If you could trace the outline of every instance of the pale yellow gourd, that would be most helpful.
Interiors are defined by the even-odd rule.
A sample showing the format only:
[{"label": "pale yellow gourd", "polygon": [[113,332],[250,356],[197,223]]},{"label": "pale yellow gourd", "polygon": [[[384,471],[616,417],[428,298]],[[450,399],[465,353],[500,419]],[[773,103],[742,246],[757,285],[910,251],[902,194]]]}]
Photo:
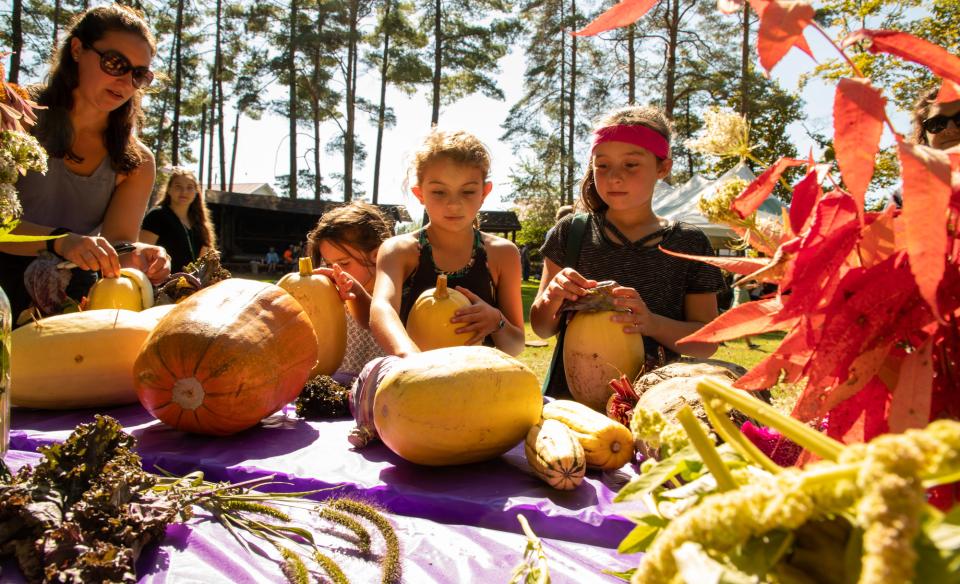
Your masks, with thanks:
[{"label": "pale yellow gourd", "polygon": [[436,287],[425,291],[417,298],[407,318],[406,329],[412,341],[423,351],[441,348],[465,345],[472,335],[468,332],[464,333],[455,333],[457,328],[464,326],[464,323],[450,323],[456,311],[471,305],[468,298],[458,291],[447,287],[447,276],[441,273],[437,278]]},{"label": "pale yellow gourd", "polygon": [[622,331],[625,324],[611,321],[614,311],[578,312],[570,322],[565,332],[563,348],[563,360],[567,386],[574,399],[598,411],[604,411],[607,401],[614,391],[608,383],[613,379],[618,379],[623,373],[629,380],[636,377],[644,363],[644,350],[643,339],[640,334],[628,334]]},{"label": "pale yellow gourd", "polygon": [[316,334],[318,345],[318,361],[309,376],[333,374],[340,366],[345,354],[347,337],[345,308],[334,283],[325,276],[313,273],[312,258],[299,258],[299,271],[285,275],[276,284],[292,295],[301,305],[308,316]]},{"label": "pale yellow gourd", "polygon": [[11,400],[14,406],[48,409],[66,409],[109,406],[134,403],[138,400],[133,380],[133,366],[141,346],[157,322],[132,310],[85,310],[84,311],[53,316],[25,325],[11,332]]},{"label": "pale yellow gourd", "polygon": [[585,475],[586,467],[584,450],[571,430],[559,420],[546,419],[530,429],[525,441],[525,453],[528,463],[536,475],[554,488],[560,490],[573,490],[582,482]]},{"label": "pale yellow gourd", "polygon": [[631,431],[626,426],[577,402],[569,400],[556,400],[543,406],[542,416],[544,420],[555,420],[561,422],[571,430],[584,450],[587,466],[607,470],[618,469],[633,459],[634,453],[634,441]]},{"label": "pale yellow gourd", "polygon": [[90,289],[85,310],[110,309],[124,309],[134,311],[141,311],[152,307],[154,303],[154,298],[152,285],[147,277],[141,271],[134,268],[121,268],[119,277],[113,278],[101,278]]},{"label": "pale yellow gourd", "polygon": [[463,464],[491,459],[502,454],[523,440],[530,428],[539,421],[542,399],[538,379],[524,364],[494,348],[479,346],[446,348],[414,354],[397,363],[378,386],[374,399],[374,423],[379,437],[392,451],[410,462],[434,466]]}]

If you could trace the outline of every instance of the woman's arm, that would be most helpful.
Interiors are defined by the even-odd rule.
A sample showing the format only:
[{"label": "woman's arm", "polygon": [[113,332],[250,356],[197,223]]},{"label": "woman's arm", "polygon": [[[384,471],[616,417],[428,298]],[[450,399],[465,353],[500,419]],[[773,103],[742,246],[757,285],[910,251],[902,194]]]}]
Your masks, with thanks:
[{"label": "woman's arm", "polygon": [[596,287],[597,281],[585,278],[572,268],[563,268],[548,258],[544,258],[544,265],[539,289],[536,298],[531,306],[530,316],[531,326],[535,333],[542,338],[549,338],[557,333],[560,323],[557,315],[564,300],[575,300],[586,293],[586,289]]},{"label": "woman's arm", "polygon": [[413,270],[418,257],[417,243],[408,235],[402,235],[389,239],[383,243],[377,257],[377,273],[370,310],[370,328],[374,337],[387,354],[403,357],[420,351],[419,347],[410,339],[400,318],[399,313],[402,297],[403,284],[406,278]]},{"label": "woman's arm", "polygon": [[[471,291],[458,286],[457,290],[465,294],[473,304],[469,307],[457,310],[452,322],[467,323],[455,332],[472,332],[473,336],[466,344],[475,344],[481,342],[487,335],[491,335],[497,348],[506,353],[515,356],[524,350],[525,342],[521,289],[521,269],[519,252],[514,244],[500,238],[493,238],[489,247],[488,258],[488,265],[492,273],[497,274],[496,285],[498,306],[492,307],[483,301]],[[498,326],[502,318],[504,323],[503,329]]]}]

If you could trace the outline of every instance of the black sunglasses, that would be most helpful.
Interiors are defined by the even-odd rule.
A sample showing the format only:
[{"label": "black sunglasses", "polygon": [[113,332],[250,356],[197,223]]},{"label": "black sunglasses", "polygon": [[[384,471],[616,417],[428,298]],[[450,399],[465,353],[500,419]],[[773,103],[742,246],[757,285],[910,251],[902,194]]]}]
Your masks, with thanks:
[{"label": "black sunglasses", "polygon": [[133,67],[128,58],[121,53],[115,50],[100,51],[96,47],[84,43],[84,47],[92,50],[100,56],[100,67],[103,72],[114,77],[120,77],[124,75],[128,72],[132,72],[132,81],[135,88],[139,89],[150,85],[154,78],[154,73],[146,66]]},{"label": "black sunglasses", "polygon": [[957,128],[960,128],[960,111],[951,116],[938,115],[923,121],[922,126],[925,131],[932,134],[937,134],[946,129],[948,122],[952,120],[954,124]]}]

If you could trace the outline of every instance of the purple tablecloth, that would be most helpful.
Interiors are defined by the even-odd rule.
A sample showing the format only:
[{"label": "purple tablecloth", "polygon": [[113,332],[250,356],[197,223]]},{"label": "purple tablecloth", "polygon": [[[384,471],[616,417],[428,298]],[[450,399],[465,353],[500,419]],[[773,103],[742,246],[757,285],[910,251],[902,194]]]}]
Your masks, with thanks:
[{"label": "purple tablecloth", "polygon": [[[354,421],[306,422],[296,417],[290,407],[250,430],[225,438],[201,436],[177,431],[155,420],[138,404],[100,412],[117,418],[139,441],[139,452],[146,467],[158,467],[180,475],[200,469],[213,481],[239,481],[275,474],[278,481],[288,482],[287,490],[302,491],[337,487],[317,495],[317,499],[336,494],[357,495],[376,502],[392,513],[449,524],[459,524],[518,533],[517,513],[524,513],[538,536],[614,549],[635,524],[617,514],[611,502],[616,490],[629,479],[628,468],[612,473],[592,472],[574,492],[555,491],[530,473],[521,445],[495,461],[455,467],[424,467],[405,462],[379,442],[354,452],[346,439]],[[38,446],[64,440],[77,424],[92,420],[94,411],[53,412],[14,409],[9,447],[23,451],[34,451]]]},{"label": "purple tablecloth", "polygon": [[[471,526],[443,524],[420,518],[390,515],[402,546],[404,582],[506,582],[515,566],[520,562],[526,543],[525,538],[517,534]],[[168,582],[202,582],[206,584],[239,584],[278,581],[282,579],[275,553],[267,549],[274,560],[247,553],[224,528],[200,515],[189,522],[168,527],[166,537],[160,545],[147,548],[138,561],[137,570],[141,584],[156,584]],[[623,571],[637,565],[637,556],[620,556],[610,550],[585,544],[543,538],[543,544],[554,583],[615,582],[619,580],[602,574],[601,570]],[[331,534],[331,528],[302,513],[297,519],[309,522],[317,542],[325,553],[335,558],[352,582],[373,582],[379,580],[379,568],[375,561],[358,557],[349,541]],[[4,460],[14,469],[35,462],[39,455],[12,450]],[[14,562],[6,561],[0,567],[0,582],[24,582]],[[381,538],[374,533],[374,553],[378,558],[382,551]]]}]

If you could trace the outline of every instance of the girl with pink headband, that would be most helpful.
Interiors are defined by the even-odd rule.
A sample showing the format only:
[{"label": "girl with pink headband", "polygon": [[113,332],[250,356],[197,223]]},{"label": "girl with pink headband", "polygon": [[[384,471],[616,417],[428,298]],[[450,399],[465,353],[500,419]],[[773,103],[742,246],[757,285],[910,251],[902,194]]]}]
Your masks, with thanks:
[{"label": "girl with pink headband", "polygon": [[531,309],[531,327],[543,339],[559,334],[548,395],[569,397],[563,376],[562,339],[568,313],[560,311],[564,302],[575,301],[602,280],[614,280],[617,285],[613,291],[616,306],[625,310],[610,318],[622,324],[625,333],[643,335],[648,369],[677,359],[683,354],[706,359],[714,353],[717,345],[701,343],[678,346],[676,342],[718,316],[717,293],[724,286],[719,268],[666,255],[659,248],[695,255],[713,255],[709,239],[698,227],[656,216],[651,205],[656,182],[670,175],[670,124],[662,110],[650,106],[618,109],[604,116],[594,131],[589,165],[582,181],[576,214],[563,218],[548,233],[542,249],[544,265],[540,288]]}]

